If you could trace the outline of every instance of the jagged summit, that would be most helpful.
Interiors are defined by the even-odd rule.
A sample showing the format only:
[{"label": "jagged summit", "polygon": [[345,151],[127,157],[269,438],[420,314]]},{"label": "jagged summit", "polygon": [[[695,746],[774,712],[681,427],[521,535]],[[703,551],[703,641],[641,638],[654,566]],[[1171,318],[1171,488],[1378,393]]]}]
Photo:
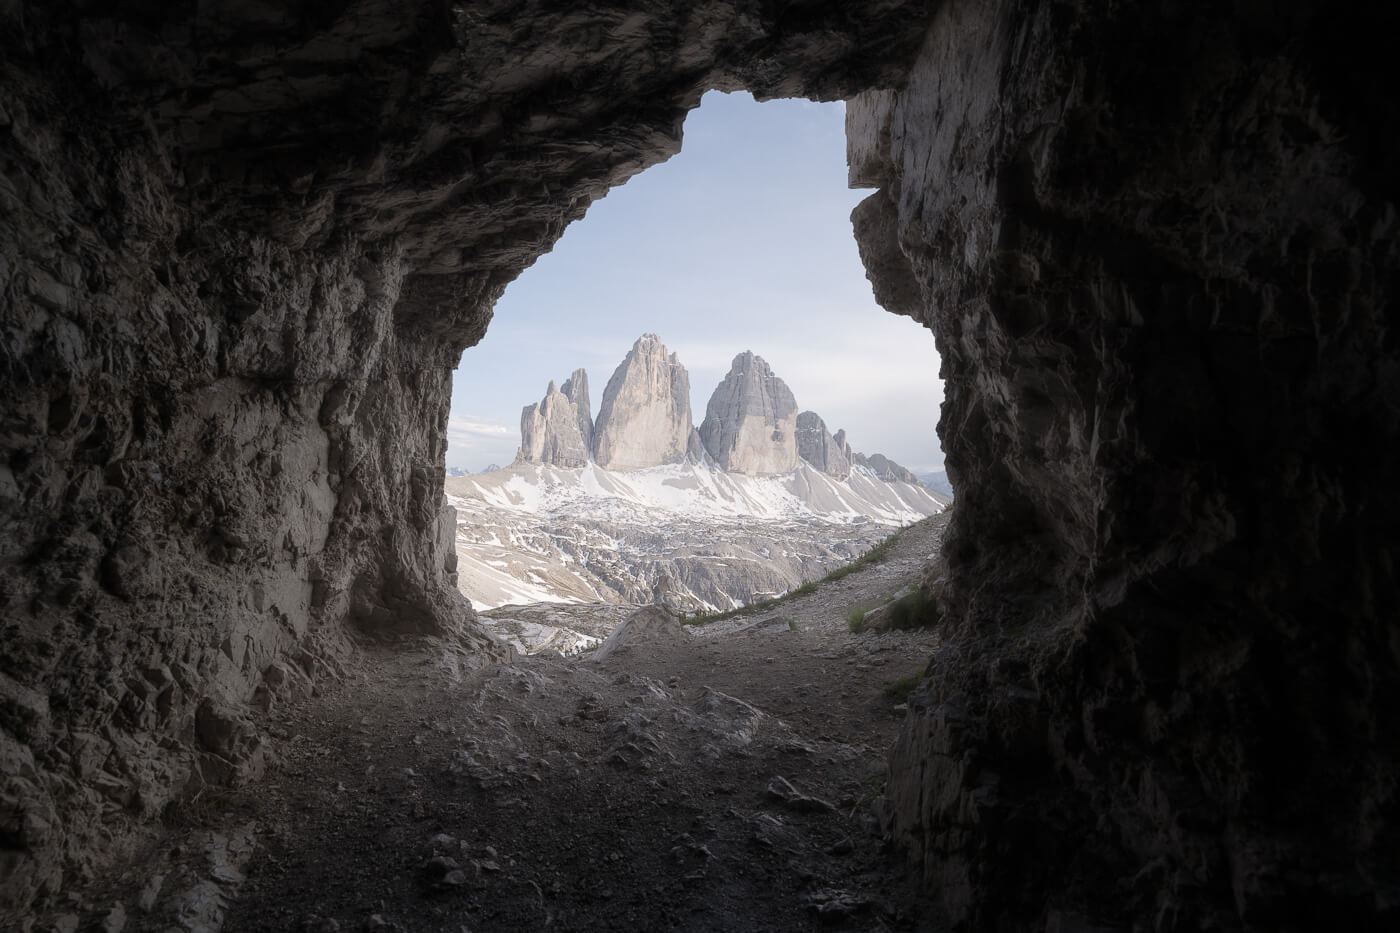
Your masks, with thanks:
[{"label": "jagged summit", "polygon": [[691,443],[692,425],[689,377],[675,353],[670,353],[657,335],[648,333],[637,340],[606,386],[594,430],[592,449],[593,460],[601,467],[619,470],[632,470],[685,461]]},{"label": "jagged summit", "polygon": [[593,427],[586,371],[579,369],[573,372],[560,390],[551,379],[542,402],[527,406],[522,410],[520,459],[527,462],[548,464],[565,468],[585,467],[590,458]]},{"label": "jagged summit", "polygon": [[734,358],[729,372],[711,396],[699,434],[706,449],[723,470],[751,475],[775,475],[789,473],[799,466],[796,434],[797,404],[791,391],[762,358],[746,350]]},{"label": "jagged summit", "polygon": [[838,480],[847,481],[857,465],[884,482],[920,483],[913,473],[878,453],[867,458],[851,449],[843,429],[832,435],[816,411],[799,412],[793,393],[763,358],[748,350],[738,354],[708,402],[706,417],[698,429],[693,424],[689,398],[689,375],[676,354],[669,351],[659,336],[647,332],[636,341],[607,384],[596,423],[591,417],[587,371],[577,368],[560,388],[551,380],[541,401],[522,409],[519,461],[575,470],[593,464],[611,471],[629,471],[687,462],[727,472],[756,476],[790,475],[805,463]]},{"label": "jagged summit", "polygon": [[796,435],[799,457],[830,476],[843,479],[850,475],[852,462],[849,446],[845,442],[844,429],[835,438],[829,433],[822,418],[813,411],[805,411],[798,414],[796,422]]}]

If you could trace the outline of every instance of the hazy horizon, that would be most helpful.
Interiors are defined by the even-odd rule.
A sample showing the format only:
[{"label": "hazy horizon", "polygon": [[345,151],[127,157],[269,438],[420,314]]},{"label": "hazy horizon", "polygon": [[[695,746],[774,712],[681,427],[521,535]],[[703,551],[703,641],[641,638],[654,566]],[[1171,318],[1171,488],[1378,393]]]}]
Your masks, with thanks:
[{"label": "hazy horizon", "polygon": [[871,192],[846,188],[844,105],[792,100],[756,103],[746,94],[710,94],[686,120],[683,152],[612,190],[505,292],[483,343],[466,351],[455,376],[447,464],[471,472],[512,462],[519,445],[520,411],[579,368],[587,370],[594,418],[606,383],[640,334],[656,333],[690,374],[692,417],[698,427],[711,394],[740,352],[750,351],[764,358],[794,394],[800,409],[819,413],[832,433],[844,428],[854,449],[868,455],[880,453],[919,473],[941,469],[943,458],[935,432],[942,392],[932,334],[915,321],[886,312],[875,303],[850,227],[849,211]]}]

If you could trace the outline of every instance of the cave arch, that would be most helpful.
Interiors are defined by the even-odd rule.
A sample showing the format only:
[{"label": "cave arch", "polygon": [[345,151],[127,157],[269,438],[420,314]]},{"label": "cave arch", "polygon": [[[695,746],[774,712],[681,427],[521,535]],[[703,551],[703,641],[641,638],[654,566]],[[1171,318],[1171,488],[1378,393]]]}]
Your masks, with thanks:
[{"label": "cave arch", "polygon": [[0,153],[3,445],[3,512],[0,899],[7,920],[62,887],[62,870],[82,870],[104,832],[123,838],[193,783],[255,774],[260,737],[236,712],[255,692],[313,676],[344,623],[473,633],[446,586],[437,526],[448,374],[462,348],[480,338],[499,293],[592,199],[677,146],[679,119],[709,87],[774,96],[853,97],[852,163],[881,188],[857,219],[882,302],[933,324],[949,386],[940,429],[960,494],[942,604],[965,663],[934,671],[893,758],[888,818],[950,926],[1270,927],[1326,921],[1373,929],[1396,915],[1396,732],[1383,716],[1400,695],[1394,548],[1400,424],[1393,330],[1397,125],[1383,65],[1396,14],[1388,9],[1337,11],[1303,0],[1266,13],[1251,7],[1042,2],[641,4],[306,4],[279,10],[231,1],[194,6],[10,4],[1,9]]}]

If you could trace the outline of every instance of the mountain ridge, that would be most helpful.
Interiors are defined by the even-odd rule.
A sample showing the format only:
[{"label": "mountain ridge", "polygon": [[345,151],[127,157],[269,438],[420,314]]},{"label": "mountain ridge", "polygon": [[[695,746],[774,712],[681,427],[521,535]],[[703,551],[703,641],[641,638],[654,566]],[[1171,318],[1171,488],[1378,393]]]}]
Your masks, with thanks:
[{"label": "mountain ridge", "polygon": [[537,602],[663,603],[681,611],[728,609],[783,592],[848,562],[897,527],[940,511],[947,502],[918,484],[882,481],[866,467],[855,467],[846,480],[837,480],[805,462],[786,476],[752,476],[722,471],[713,464],[685,462],[636,471],[611,471],[593,464],[571,469],[520,461],[494,473],[449,478],[445,486],[450,506],[455,509],[458,588],[478,609]]},{"label": "mountain ridge", "polygon": [[525,406],[521,419],[522,440],[515,461],[579,469],[591,463],[608,470],[635,470],[685,462],[700,464],[709,459],[725,472],[754,475],[786,475],[805,463],[835,478],[845,478],[857,464],[886,480],[920,484],[919,476],[880,453],[867,456],[850,447],[844,428],[831,435],[817,412],[800,410],[793,392],[762,357],[747,349],[734,356],[730,370],[712,392],[703,422],[696,427],[691,409],[689,373],[656,333],[640,335],[608,381],[596,420],[590,417],[587,372],[577,368],[560,388],[551,380],[541,402]]}]

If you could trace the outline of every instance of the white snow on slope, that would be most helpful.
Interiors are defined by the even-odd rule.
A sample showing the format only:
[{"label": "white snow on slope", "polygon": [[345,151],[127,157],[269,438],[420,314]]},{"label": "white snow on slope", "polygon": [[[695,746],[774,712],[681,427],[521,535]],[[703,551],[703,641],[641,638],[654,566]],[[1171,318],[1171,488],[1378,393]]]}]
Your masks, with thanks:
[{"label": "white snow on slope", "polygon": [[[938,512],[947,501],[918,485],[884,482],[859,466],[846,481],[837,480],[803,463],[796,472],[780,476],[754,477],[687,463],[623,472],[608,471],[592,464],[580,469],[566,470],[540,464],[518,463],[493,473],[447,479],[448,498],[479,501],[497,509],[539,516],[585,512],[593,517],[621,521],[645,521],[648,513],[662,512],[690,520],[732,520],[745,517],[762,520],[813,519],[835,523],[872,521],[894,527]],[[453,501],[460,508],[468,503]]]}]

